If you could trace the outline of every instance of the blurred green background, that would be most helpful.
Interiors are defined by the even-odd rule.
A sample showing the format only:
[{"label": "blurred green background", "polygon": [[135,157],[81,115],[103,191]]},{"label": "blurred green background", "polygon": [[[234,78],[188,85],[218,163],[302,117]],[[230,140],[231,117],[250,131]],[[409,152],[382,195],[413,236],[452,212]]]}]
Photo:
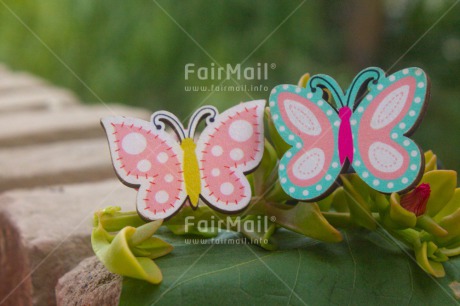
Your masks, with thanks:
[{"label": "blurred green background", "polygon": [[[304,72],[331,74],[345,88],[357,72],[368,66],[378,66],[391,72],[412,66],[420,66],[430,75],[432,82],[432,97],[427,115],[413,138],[425,149],[433,148],[446,167],[460,170],[460,163],[457,151],[460,147],[460,6],[457,1],[430,0],[424,1],[391,0],[383,1],[354,0],[340,1],[225,1],[163,1],[80,0],[12,1],[0,1],[0,61],[15,69],[27,70],[74,91],[87,103],[116,102],[145,107],[153,111],[164,108],[175,113],[183,120],[200,104],[212,104],[221,109],[242,101],[261,98],[268,99],[270,89],[280,83],[295,83]],[[185,92],[185,85],[219,85],[221,81],[200,81],[195,77],[189,80],[184,79],[184,66],[189,63],[209,68],[214,60],[220,65],[235,64],[245,61],[242,67],[255,66],[259,63],[275,64],[276,68],[268,70],[268,79],[261,81],[238,81],[239,84],[265,85],[269,91],[250,92]],[[234,81],[227,81],[222,85],[235,85]]]}]

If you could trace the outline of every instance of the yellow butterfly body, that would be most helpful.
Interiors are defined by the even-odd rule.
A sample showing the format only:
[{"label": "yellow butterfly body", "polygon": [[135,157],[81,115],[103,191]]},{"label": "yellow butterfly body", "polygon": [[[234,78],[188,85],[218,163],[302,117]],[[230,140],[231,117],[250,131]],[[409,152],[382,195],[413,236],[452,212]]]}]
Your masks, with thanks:
[{"label": "yellow butterfly body", "polygon": [[184,153],[183,168],[184,173],[183,174],[187,193],[189,197],[190,202],[194,208],[198,205],[199,196],[201,191],[201,180],[198,162],[195,150],[196,150],[196,144],[192,138],[184,138],[181,143],[181,147]]}]

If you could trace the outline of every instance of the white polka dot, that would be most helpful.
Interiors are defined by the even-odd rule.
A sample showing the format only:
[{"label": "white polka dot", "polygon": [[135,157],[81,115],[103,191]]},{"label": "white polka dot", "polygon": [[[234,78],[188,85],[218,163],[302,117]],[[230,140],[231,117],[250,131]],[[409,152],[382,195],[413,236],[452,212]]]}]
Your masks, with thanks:
[{"label": "white polka dot", "polygon": [[401,181],[404,185],[405,184],[409,181],[408,180],[405,176],[404,179],[403,177]]},{"label": "white polka dot", "polygon": [[244,153],[242,149],[238,148],[235,148],[230,151],[230,158],[235,161],[239,161],[240,160],[244,157]]},{"label": "white polka dot", "polygon": [[278,114],[275,114],[272,116],[273,120],[278,120],[279,117]]},{"label": "white polka dot", "polygon": [[174,179],[173,175],[172,174],[168,174],[164,176],[164,180],[168,183],[171,183]]},{"label": "white polka dot", "polygon": [[223,151],[222,147],[218,145],[216,145],[212,147],[211,151],[212,155],[217,157],[222,155]]},{"label": "white polka dot", "polygon": [[340,125],[340,120],[339,122],[338,120],[334,122],[334,126],[339,127]]},{"label": "white polka dot", "polygon": [[394,187],[394,183],[390,182],[387,184],[387,187],[391,189],[392,188]]},{"label": "white polka dot", "polygon": [[284,184],[288,181],[287,180],[284,176],[282,179],[281,177],[281,183]]},{"label": "white polka dot", "polygon": [[216,168],[213,168],[211,171],[211,175],[215,177],[219,176],[220,174],[220,169]]},{"label": "white polka dot", "polygon": [[382,90],[383,89],[383,85],[382,84],[378,84],[377,88],[378,90]]},{"label": "white polka dot", "polygon": [[279,129],[281,132],[285,131],[285,126],[280,126]]},{"label": "white polka dot", "polygon": [[296,148],[300,149],[302,146],[303,145],[299,142],[297,143],[296,144]]},{"label": "white polka dot", "polygon": [[168,193],[164,190],[159,190],[155,195],[155,199],[158,203],[162,204],[168,201],[169,197]]},{"label": "white polka dot", "polygon": [[361,161],[357,160],[354,162],[355,167],[356,165],[358,168],[361,164]]},{"label": "white polka dot", "polygon": [[406,75],[407,75],[409,71],[406,67],[406,69],[403,69],[403,74]]},{"label": "white polka dot", "polygon": [[295,192],[295,188],[294,187],[291,187],[290,186],[289,191],[291,194]]},{"label": "white polka dot", "polygon": [[275,94],[277,92],[276,89],[277,88],[273,88],[271,92],[271,94]]},{"label": "white polka dot", "polygon": [[363,172],[362,175],[363,178],[367,178],[369,175],[369,173],[367,172]]},{"label": "white polka dot", "polygon": [[142,134],[133,132],[128,134],[123,138],[122,143],[122,147],[125,152],[132,155],[136,155],[141,153],[145,150],[147,146],[147,142],[145,138]]},{"label": "white polka dot", "polygon": [[285,171],[285,165],[284,164],[280,164],[279,166],[279,170],[283,171],[284,169]]},{"label": "white polka dot", "polygon": [[228,131],[231,138],[236,141],[239,142],[244,142],[248,140],[252,137],[254,131],[253,130],[253,126],[248,121],[244,120],[237,120],[232,123],[231,124]]},{"label": "white polka dot", "polygon": [[275,105],[275,101],[270,101],[269,103],[270,107],[274,107]]},{"label": "white polka dot", "polygon": [[234,189],[234,185],[229,182],[224,182],[226,183],[221,184],[220,189],[221,193],[225,195],[229,195],[233,193]]},{"label": "white polka dot", "polygon": [[418,168],[417,167],[415,164],[412,164],[410,167],[411,170],[414,171]]},{"label": "white polka dot", "polygon": [[333,112],[332,110],[329,110],[325,113],[329,116],[331,116]]},{"label": "white polka dot", "polygon": [[373,179],[373,184],[374,186],[378,186],[380,183],[380,181],[376,179],[374,181]]},{"label": "white polka dot", "polygon": [[338,163],[337,162],[333,162],[332,165],[333,168],[337,168],[338,167]]},{"label": "white polka dot", "polygon": [[412,111],[409,111],[409,116],[413,117],[414,115],[415,117],[416,112],[414,110],[410,110]]},{"label": "white polka dot", "polygon": [[392,74],[389,78],[389,79],[391,82],[395,81],[395,76],[393,75]]},{"label": "white polka dot", "polygon": [[328,182],[329,181],[332,179],[332,176],[328,174],[328,176],[327,174],[325,178]]},{"label": "white polka dot", "polygon": [[314,96],[313,95],[312,93],[308,93],[307,96],[308,99],[310,99]]},{"label": "white polka dot", "polygon": [[411,156],[413,157],[417,156],[417,151],[413,150],[412,152],[411,150]]},{"label": "white polka dot", "polygon": [[167,162],[169,157],[168,157],[167,153],[163,152],[160,152],[157,156],[158,163],[159,162],[163,164]]},{"label": "white polka dot", "polygon": [[287,85],[283,85],[283,89],[288,89],[289,86]]},{"label": "white polka dot", "polygon": [[319,185],[316,186],[316,190],[319,191],[323,190],[322,189],[322,185],[317,184]]},{"label": "white polka dot", "polygon": [[403,146],[409,146],[410,145],[410,141],[408,140],[404,140],[403,144],[405,145]]},{"label": "white polka dot", "polygon": [[366,98],[369,102],[370,101],[373,99],[373,96],[369,94],[366,96]]},{"label": "white polka dot", "polygon": [[391,136],[392,139],[396,139],[398,136],[398,134],[396,133],[392,133]]},{"label": "white polka dot", "polygon": [[317,103],[318,106],[322,106],[324,103],[324,101],[323,100],[319,100]]},{"label": "white polka dot", "polygon": [[288,158],[292,157],[292,153],[289,151],[287,152],[286,152],[285,156]]},{"label": "white polka dot", "polygon": [[426,85],[422,82],[419,82],[417,85],[418,88],[422,88]]},{"label": "white polka dot", "polygon": [[404,123],[400,123],[399,126],[400,129],[405,129],[406,128],[406,124]]},{"label": "white polka dot", "polygon": [[293,140],[294,139],[294,135],[290,134],[292,135],[289,135],[288,139],[289,137],[289,140]]},{"label": "white polka dot", "polygon": [[364,109],[362,106],[359,106],[357,109],[358,112],[361,113],[365,110]]},{"label": "white polka dot", "polygon": [[419,97],[417,97],[414,99],[415,103],[420,103],[421,102],[421,98]]},{"label": "white polka dot", "polygon": [[350,124],[354,126],[355,125],[357,124],[357,120],[353,119],[350,121]]},{"label": "white polka dot", "polygon": [[309,191],[308,190],[304,190],[302,193],[303,196],[308,196],[309,195]]},{"label": "white polka dot", "polygon": [[297,87],[295,90],[296,93],[299,93],[301,90],[301,88]]},{"label": "white polka dot", "polygon": [[422,74],[422,70],[421,69],[417,69],[415,73],[418,77],[419,76]]},{"label": "white polka dot", "polygon": [[151,168],[151,164],[149,160],[145,159],[141,160],[137,163],[137,169],[142,172],[146,172],[150,170]]}]

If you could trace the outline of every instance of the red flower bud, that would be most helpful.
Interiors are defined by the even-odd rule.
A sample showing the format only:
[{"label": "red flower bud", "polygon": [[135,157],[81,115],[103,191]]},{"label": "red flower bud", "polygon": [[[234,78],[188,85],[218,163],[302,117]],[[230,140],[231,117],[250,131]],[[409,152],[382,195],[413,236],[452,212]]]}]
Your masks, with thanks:
[{"label": "red flower bud", "polygon": [[401,206],[407,210],[413,212],[417,217],[425,213],[427,203],[431,193],[430,184],[424,183],[415,188],[414,190],[407,194],[402,196],[400,202]]}]

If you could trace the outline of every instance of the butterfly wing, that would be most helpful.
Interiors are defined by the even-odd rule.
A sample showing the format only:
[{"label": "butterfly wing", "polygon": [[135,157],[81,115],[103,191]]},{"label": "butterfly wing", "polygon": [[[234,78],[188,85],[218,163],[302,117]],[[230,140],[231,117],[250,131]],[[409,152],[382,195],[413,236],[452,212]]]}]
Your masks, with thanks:
[{"label": "butterfly wing", "polygon": [[265,100],[258,100],[240,104],[227,110],[215,118],[213,123],[209,124],[203,131],[198,139],[196,151],[200,166],[200,172],[202,181],[201,192],[201,198],[212,207],[225,212],[236,212],[242,210],[248,205],[251,198],[251,187],[244,174],[253,171],[259,164],[263,155],[264,143],[263,116]]},{"label": "butterfly wing", "polygon": [[182,167],[183,153],[177,142],[165,131],[156,129],[152,124],[146,121],[132,118],[118,117],[109,117],[101,120],[107,135],[113,164],[117,174],[122,182],[131,187],[138,188],[137,203],[137,211],[144,219],[154,220],[167,218],[176,212],[182,205],[187,197],[184,184]]},{"label": "butterfly wing", "polygon": [[338,152],[338,132],[340,124],[340,119],[335,109],[328,103],[322,99],[322,91],[317,89],[314,93],[309,87],[305,88],[292,85],[279,85],[273,89],[270,98],[270,109],[272,118],[276,128],[280,135],[292,148],[287,151],[281,159],[279,166],[279,175],[281,186],[287,194],[296,199],[303,200],[313,200],[324,196],[331,190],[335,181],[341,170]]},{"label": "butterfly wing", "polygon": [[380,78],[375,82],[369,84],[369,93],[356,108],[351,118],[352,132],[354,136],[355,156],[352,166],[365,182],[373,188],[384,193],[397,192],[406,190],[418,182],[423,172],[424,162],[423,155],[417,144],[407,137],[414,131],[421,119],[426,107],[426,98],[429,92],[429,81],[425,73],[420,68],[407,68],[387,77],[382,72]]}]

